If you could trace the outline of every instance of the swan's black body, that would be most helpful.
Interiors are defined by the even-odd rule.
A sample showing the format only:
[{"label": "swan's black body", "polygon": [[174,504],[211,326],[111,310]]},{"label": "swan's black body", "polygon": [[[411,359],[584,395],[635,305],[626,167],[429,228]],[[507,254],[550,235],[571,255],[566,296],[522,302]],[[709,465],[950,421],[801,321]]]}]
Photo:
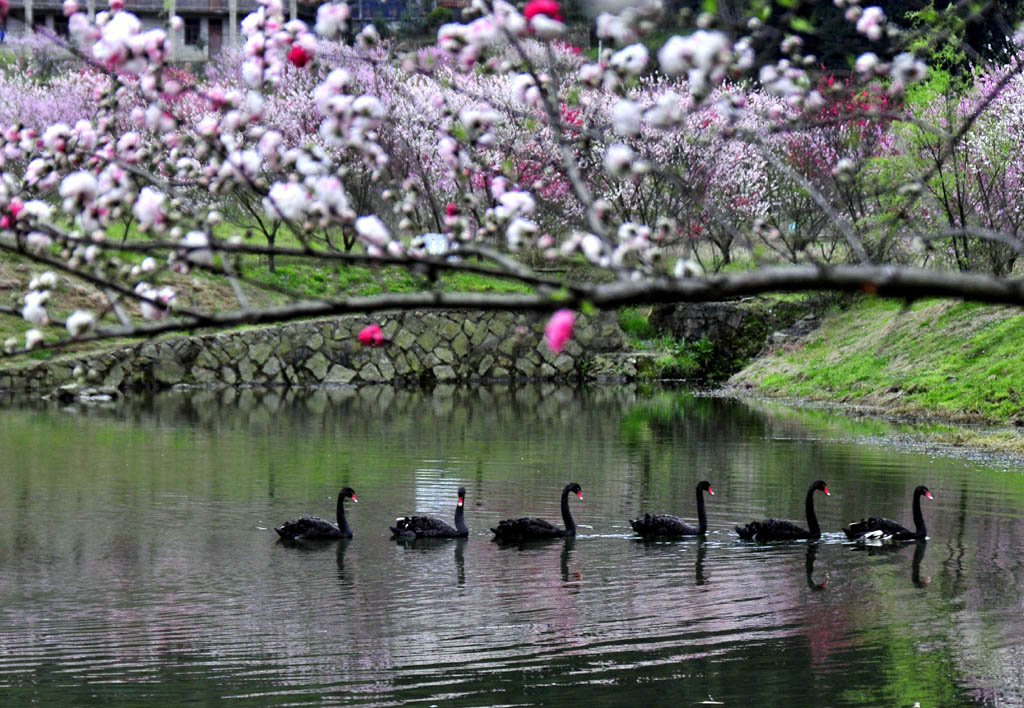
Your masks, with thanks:
[{"label": "swan's black body", "polygon": [[877,538],[881,540],[894,540],[898,541],[907,540],[923,539],[928,535],[920,504],[922,495],[931,500],[932,495],[926,486],[920,485],[915,489],[913,497],[913,515],[915,530],[911,531],[894,521],[883,517],[869,517],[853,523],[842,529],[849,540],[860,540],[870,538]]},{"label": "swan's black body", "polygon": [[680,517],[668,514],[647,514],[642,518],[631,519],[630,524],[636,533],[646,538],[687,536],[707,534],[707,522],[703,492],[714,495],[713,491],[709,482],[705,480],[697,484],[696,491],[698,526],[693,526],[687,523]]},{"label": "swan's black body", "polygon": [[574,482],[566,485],[561,494],[561,512],[565,528],[560,528],[543,519],[531,517],[504,520],[499,522],[498,526],[491,529],[494,534],[494,540],[506,542],[519,542],[529,540],[537,540],[555,538],[567,536],[574,536],[576,532],[576,525],[570,512],[568,498],[570,492],[576,493],[578,498],[582,499],[582,493],[580,485]]},{"label": "swan's black body", "polygon": [[818,480],[810,485],[806,495],[805,506],[808,528],[805,529],[790,521],[771,519],[752,522],[744,526],[734,527],[742,540],[752,540],[761,542],[774,541],[785,541],[805,539],[818,539],[821,535],[820,527],[814,510],[813,495],[816,490],[821,490],[828,496],[830,493],[824,481]]},{"label": "swan's black body", "polygon": [[318,539],[329,539],[352,538],[353,534],[345,518],[343,501],[349,497],[353,502],[357,502],[354,490],[349,487],[344,487],[339,492],[337,502],[337,525],[318,517],[302,517],[294,521],[289,521],[274,529],[283,540],[298,541]]},{"label": "swan's black body", "polygon": [[467,537],[469,531],[464,519],[464,510],[465,488],[461,487],[458,490],[458,500],[454,518],[455,525],[453,526],[440,519],[426,516],[411,516],[397,519],[395,525],[389,528],[395,537],[440,538],[450,538]]}]

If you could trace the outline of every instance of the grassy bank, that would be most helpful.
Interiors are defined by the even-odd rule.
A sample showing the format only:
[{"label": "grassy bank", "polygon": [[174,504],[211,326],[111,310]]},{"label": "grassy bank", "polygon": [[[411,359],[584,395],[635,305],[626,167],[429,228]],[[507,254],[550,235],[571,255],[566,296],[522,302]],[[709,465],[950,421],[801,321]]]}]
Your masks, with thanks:
[{"label": "grassy bank", "polygon": [[910,305],[866,297],[824,319],[820,328],[795,344],[789,344],[759,358],[730,380],[732,384],[749,387],[767,395],[878,407],[895,414],[981,422],[1024,424],[1024,314],[1020,309],[943,301],[928,301]]}]

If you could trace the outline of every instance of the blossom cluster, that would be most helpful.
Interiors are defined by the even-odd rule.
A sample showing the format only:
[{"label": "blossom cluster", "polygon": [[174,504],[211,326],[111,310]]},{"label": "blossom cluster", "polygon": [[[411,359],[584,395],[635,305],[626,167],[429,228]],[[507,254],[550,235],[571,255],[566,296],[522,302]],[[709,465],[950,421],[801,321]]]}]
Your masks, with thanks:
[{"label": "blossom cluster", "polygon": [[[93,63],[45,85],[0,73],[0,246],[60,261],[67,270],[114,284],[107,311],[74,313],[65,322],[71,337],[90,335],[102,318],[116,317],[120,299],[133,299],[144,321],[161,322],[188,300],[160,278],[201,269],[235,277],[227,255],[245,252],[248,224],[284,224],[310,253],[321,235],[341,234],[343,244],[369,258],[415,267],[431,254],[423,234],[442,230],[448,244],[481,246],[514,258],[525,252],[556,263],[580,259],[624,279],[684,278],[726,266],[741,248],[749,257],[792,261],[888,258],[912,230],[885,217],[897,209],[925,223],[938,213],[918,193],[889,186],[914,182],[919,167],[906,159],[908,92],[928,75],[923,61],[911,52],[863,53],[846,81],[823,75],[797,35],[786,31],[772,60],[759,62],[756,50],[768,35],[755,17],[737,38],[701,15],[698,29],[672,36],[655,52],[640,40],[658,26],[665,10],[657,0],[646,0],[596,17],[596,34],[609,46],[592,62],[564,42],[567,28],[557,0],[531,0],[520,7],[504,0],[475,0],[462,22],[441,25],[435,46],[417,51],[384,46],[372,24],[362,27],[351,47],[334,40],[348,29],[350,10],[343,2],[320,5],[314,27],[285,17],[282,0],[265,0],[242,21],[243,46],[223,52],[201,79],[171,65],[176,17],[167,28],[148,29],[118,0],[92,20],[71,0],[64,5],[77,48]],[[1013,159],[985,172],[1000,150],[991,136],[1018,129],[1015,103],[996,101],[963,145],[972,159],[971,178],[990,194],[995,179],[1017,184],[1023,171]],[[880,9],[848,2],[847,18],[870,44],[895,32]],[[20,312],[34,332],[50,323],[48,286],[27,287]],[[985,229],[1017,229],[1019,198],[998,206],[975,204]],[[129,265],[109,234],[116,224],[130,224],[138,241]],[[563,314],[549,339],[556,350],[572,330]],[[982,74],[978,95],[999,81]],[[964,116],[980,103],[957,107]]]}]

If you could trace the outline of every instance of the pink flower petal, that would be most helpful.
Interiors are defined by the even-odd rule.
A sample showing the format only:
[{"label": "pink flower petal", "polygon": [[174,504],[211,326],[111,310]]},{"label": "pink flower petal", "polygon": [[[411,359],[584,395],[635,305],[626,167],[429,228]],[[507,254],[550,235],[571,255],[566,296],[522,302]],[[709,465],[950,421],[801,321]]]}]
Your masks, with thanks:
[{"label": "pink flower petal", "polygon": [[366,327],[358,333],[358,341],[364,346],[382,346],[384,342],[383,334],[379,325],[375,323]]},{"label": "pink flower petal", "polygon": [[571,339],[576,315],[572,310],[563,309],[554,313],[545,328],[545,338],[548,345],[551,350],[557,353],[561,352],[568,340]]}]

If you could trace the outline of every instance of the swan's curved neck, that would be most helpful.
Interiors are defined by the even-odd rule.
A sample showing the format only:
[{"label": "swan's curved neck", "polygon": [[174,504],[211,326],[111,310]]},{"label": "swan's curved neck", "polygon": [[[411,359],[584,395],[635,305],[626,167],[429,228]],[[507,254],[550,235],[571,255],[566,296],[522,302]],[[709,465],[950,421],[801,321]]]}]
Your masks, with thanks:
[{"label": "swan's curved neck", "polygon": [[568,487],[563,490],[561,497],[561,512],[567,535],[568,534],[575,534],[576,529],[576,525],[570,511],[569,502],[569,489]]},{"label": "swan's curved neck", "polygon": [[920,492],[915,492],[913,503],[913,518],[915,525],[915,534],[920,537],[924,537],[927,535],[925,522],[921,508],[921,497],[924,495]]},{"label": "swan's curved neck", "polygon": [[703,491],[699,486],[696,492],[696,494],[698,521],[698,534],[702,535],[706,534],[707,528],[707,520],[705,506],[705,501]]},{"label": "swan's curved neck", "polygon": [[351,532],[347,522],[344,511],[344,500],[345,498],[343,494],[339,493],[337,500],[337,522],[339,530],[345,533]]},{"label": "swan's curved neck", "polygon": [[818,538],[821,534],[820,527],[816,515],[814,507],[814,494],[815,490],[813,487],[808,490],[805,502],[805,508],[808,527],[810,534],[813,538]]},{"label": "swan's curved neck", "polygon": [[468,528],[465,522],[464,515],[464,503],[462,504],[457,504],[454,520],[456,530],[461,534],[468,534]]}]

